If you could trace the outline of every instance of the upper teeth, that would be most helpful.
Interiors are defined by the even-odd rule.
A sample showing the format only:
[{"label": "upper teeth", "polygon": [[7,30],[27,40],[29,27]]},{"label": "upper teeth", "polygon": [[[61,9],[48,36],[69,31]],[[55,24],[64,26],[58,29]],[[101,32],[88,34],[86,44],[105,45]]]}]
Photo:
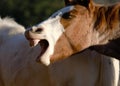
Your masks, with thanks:
[{"label": "upper teeth", "polygon": [[32,47],[36,46],[39,42],[41,40],[36,39],[34,40],[29,40],[30,42],[30,46]]}]

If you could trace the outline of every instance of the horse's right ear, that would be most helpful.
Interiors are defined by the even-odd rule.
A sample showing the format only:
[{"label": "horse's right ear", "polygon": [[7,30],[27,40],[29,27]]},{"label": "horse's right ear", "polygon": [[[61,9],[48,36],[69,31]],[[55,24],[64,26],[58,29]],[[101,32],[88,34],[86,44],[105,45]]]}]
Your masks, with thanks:
[{"label": "horse's right ear", "polygon": [[90,11],[93,11],[94,9],[93,0],[64,0],[65,4],[65,6],[72,5],[81,5],[85,7]]},{"label": "horse's right ear", "polygon": [[74,0],[64,0],[66,7],[68,5],[72,5],[72,4]]},{"label": "horse's right ear", "polygon": [[66,7],[68,5],[73,5],[77,4],[82,5],[88,7],[89,5],[92,1],[93,0],[64,0],[65,2]]}]

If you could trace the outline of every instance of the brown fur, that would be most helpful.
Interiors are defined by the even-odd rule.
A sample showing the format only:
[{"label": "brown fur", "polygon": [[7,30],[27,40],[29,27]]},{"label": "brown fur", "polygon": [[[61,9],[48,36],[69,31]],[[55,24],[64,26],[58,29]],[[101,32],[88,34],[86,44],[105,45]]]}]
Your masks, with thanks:
[{"label": "brown fur", "polygon": [[[120,3],[108,6],[104,6],[102,5],[96,4],[91,0],[65,0],[66,7],[67,6],[72,5],[74,6],[74,9],[69,12],[62,14],[62,16],[60,20],[60,22],[64,28],[65,30],[54,46],[54,52],[51,56],[51,61],[53,61],[69,57],[70,56],[73,54],[80,52],[83,50],[92,46],[96,46],[91,49],[93,49],[102,53],[105,55],[107,55],[111,56],[110,52],[112,54],[113,57],[119,56],[120,58],[120,48],[118,49],[116,48],[120,46],[114,47],[116,44],[116,42],[120,42],[120,40],[115,41],[115,40],[120,38]],[[31,31],[26,31],[26,36],[28,39],[30,35],[29,32]],[[35,29],[32,34],[36,34]],[[111,51],[109,52],[105,52],[107,51]],[[39,29],[38,27],[36,30]],[[114,43],[112,42],[113,40],[114,42]],[[112,46],[111,48],[109,47]],[[117,52],[118,54],[115,53]],[[101,46],[102,45],[104,46]]]},{"label": "brown fur", "polygon": [[[105,44],[109,42],[109,40],[115,39],[120,37],[120,3],[114,4],[115,5],[105,6],[94,4],[91,0],[88,4],[90,5],[82,6],[84,5],[79,5],[76,0],[76,4],[72,2],[72,3],[71,2],[67,5],[73,4],[75,4],[75,9],[68,13],[67,15],[71,17],[69,18],[65,18],[63,14],[63,18],[61,20],[62,25],[63,25],[66,30],[64,34],[62,34],[66,36],[65,37],[61,36],[62,39],[67,40],[69,44],[64,43],[64,41],[62,40],[57,42],[55,47],[55,51],[52,57],[56,59],[56,58],[60,59],[61,57],[64,58],[65,58],[71,55],[81,51],[93,45]],[[68,50],[64,52],[65,51],[60,48],[63,48],[64,46],[69,47]],[[96,33],[99,33],[98,37],[96,39]],[[110,55],[111,56],[110,54],[107,54],[102,51],[101,52],[106,55]],[[72,51],[69,51],[69,50],[73,50],[73,53],[69,53]],[[61,44],[65,44],[64,45],[60,46]],[[101,48],[99,47],[97,51]],[[96,41],[99,40],[99,42]],[[57,55],[57,56],[54,55],[58,54]],[[117,53],[116,55],[118,56]],[[95,35],[95,39],[94,37]],[[68,46],[72,46],[70,47]],[[104,51],[104,48],[103,49]],[[108,51],[108,48],[107,49]]]},{"label": "brown fur", "polygon": [[106,37],[105,38],[101,40],[101,42],[105,40],[109,40],[107,41],[109,42],[103,45],[97,45],[92,47],[92,49],[93,49],[105,55],[111,56],[116,58],[119,59],[120,59],[120,46],[119,48],[120,40],[120,3],[119,3],[106,7],[104,6],[100,7],[96,7],[98,10],[98,12],[96,12],[95,21],[96,19],[94,26],[94,27],[98,32],[99,30],[100,35],[98,36],[106,35]]},{"label": "brown fur", "polygon": [[95,8],[94,17],[95,21],[94,28],[96,29],[101,33],[110,31],[111,32],[116,30],[114,29],[119,29],[120,19],[120,3],[118,4],[117,2],[117,4],[106,7],[104,6],[96,6]]}]

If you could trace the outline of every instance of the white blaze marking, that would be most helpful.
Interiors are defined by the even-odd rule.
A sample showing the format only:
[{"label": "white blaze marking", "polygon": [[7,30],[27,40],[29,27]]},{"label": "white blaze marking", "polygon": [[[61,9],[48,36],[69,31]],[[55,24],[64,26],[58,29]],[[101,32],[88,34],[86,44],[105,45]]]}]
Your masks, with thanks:
[{"label": "white blaze marking", "polygon": [[50,57],[54,52],[54,48],[57,41],[64,31],[64,27],[63,26],[60,22],[61,16],[65,13],[70,11],[73,10],[74,6],[70,6],[66,7],[60,10],[55,13],[49,18],[45,21],[43,22],[38,25],[37,24],[37,28],[43,28],[43,30],[40,35],[41,37],[41,34],[44,38],[45,39],[49,42],[49,46],[45,53],[40,57],[41,62],[46,65],[49,65],[50,63]]}]

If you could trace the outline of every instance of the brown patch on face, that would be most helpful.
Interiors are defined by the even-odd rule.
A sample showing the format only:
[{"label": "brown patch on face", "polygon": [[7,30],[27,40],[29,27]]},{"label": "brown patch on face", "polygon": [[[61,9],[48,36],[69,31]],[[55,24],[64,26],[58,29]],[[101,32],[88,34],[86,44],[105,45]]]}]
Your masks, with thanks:
[{"label": "brown patch on face", "polygon": [[72,24],[77,23],[76,21],[75,23],[75,20],[80,18],[81,17],[85,15],[83,14],[87,14],[85,13],[89,11],[84,7],[79,5],[75,5],[73,10],[69,12],[63,14],[61,20],[60,21],[61,23],[64,27],[64,29],[68,29],[66,28]]},{"label": "brown patch on face", "polygon": [[62,16],[61,23],[64,27],[65,29],[65,33],[69,41],[73,45],[77,52],[78,51],[83,50],[84,48],[89,46],[90,44],[91,31],[92,29],[90,27],[90,18],[89,14],[88,9],[82,6],[78,5],[76,5],[74,9],[70,12],[69,13],[70,17],[72,15],[73,17],[69,19],[66,19],[63,17]]},{"label": "brown patch on face", "polygon": [[81,51],[90,46],[91,41],[90,37],[91,39],[91,30],[93,30],[89,27],[89,23],[90,21],[88,13],[89,13],[87,9],[86,8],[82,6],[76,5],[74,9],[75,10],[70,11],[69,13],[64,15],[63,13],[63,15],[60,22],[61,22],[61,23],[64,27],[65,31],[59,39],[56,44],[54,50],[53,56],[51,56],[51,60],[52,62],[60,59],[66,58],[73,54]]},{"label": "brown patch on face", "polygon": [[52,62],[62,59],[66,58],[74,53],[74,51],[68,41],[64,34],[63,34],[59,40],[57,42],[55,46],[55,49],[53,55],[50,57],[51,59],[50,58],[51,62]]},{"label": "brown patch on face", "polygon": [[[71,55],[81,51],[93,45],[99,44],[103,41],[104,43],[104,40],[109,40],[105,38],[110,38],[110,36],[115,36],[115,32],[120,33],[115,30],[120,28],[119,22],[120,20],[120,5],[111,6],[107,7],[103,6],[96,6],[98,5],[93,6],[93,5],[88,8],[90,9],[88,9],[85,7],[79,5],[75,5],[74,9],[71,11],[63,15],[60,22],[64,26],[65,32],[64,31],[64,36],[66,40],[66,43],[63,42],[63,36],[61,36],[59,41],[56,43],[55,50],[54,49],[55,53],[54,52],[53,57],[55,56],[57,58],[62,59],[67,57]],[[101,38],[99,39],[98,35],[96,39],[96,33],[97,32],[98,32],[100,36],[104,35],[104,37],[101,41]],[[99,40],[100,41],[98,43],[97,40]],[[94,35],[95,33],[95,38],[94,37],[93,33]],[[94,32],[95,30],[96,32]],[[69,51],[70,49],[70,53]],[[95,43],[94,41],[95,40]]]}]

